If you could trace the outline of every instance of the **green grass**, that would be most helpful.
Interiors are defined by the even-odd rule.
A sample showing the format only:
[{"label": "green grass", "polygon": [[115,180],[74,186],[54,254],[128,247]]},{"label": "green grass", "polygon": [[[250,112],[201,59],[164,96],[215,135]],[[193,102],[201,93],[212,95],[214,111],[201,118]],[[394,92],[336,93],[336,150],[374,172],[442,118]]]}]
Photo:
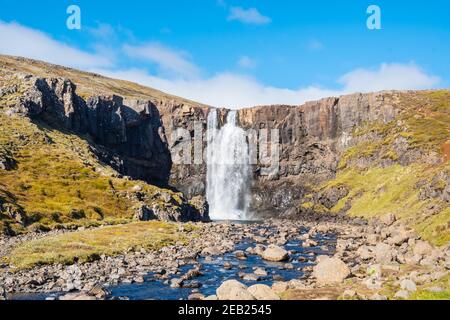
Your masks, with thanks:
[{"label": "green grass", "polygon": [[[70,225],[88,226],[100,222],[117,220],[121,221],[125,220],[132,221],[136,204],[135,200],[128,196],[135,186],[139,185],[143,193],[157,205],[168,206],[159,195],[163,192],[169,194],[172,198],[172,206],[181,205],[183,196],[172,191],[159,188],[140,181],[133,181],[114,177],[118,174],[110,168],[100,163],[90,151],[88,141],[70,133],[52,130],[43,124],[31,123],[28,118],[14,117],[7,117],[0,114],[0,146],[11,151],[17,163],[17,168],[9,171],[0,170],[0,196],[12,205],[20,207],[26,215],[26,226],[50,228],[63,227]],[[12,224],[14,230],[20,232],[25,230],[14,221],[4,216],[0,216],[0,227],[5,228],[5,223]],[[6,194],[12,195],[14,199],[4,196]]]},{"label": "green grass", "polygon": [[429,179],[441,170],[450,166],[450,161],[447,166],[433,167],[417,164],[404,167],[396,164],[385,168],[375,167],[365,170],[349,169],[339,172],[335,179],[326,183],[322,189],[345,185],[350,190],[349,194],[338,202],[329,212],[334,213],[340,212],[348,201],[352,207],[347,211],[348,215],[369,218],[380,217],[388,213],[393,213],[412,227],[425,239],[430,241],[437,245],[443,245],[450,241],[450,230],[447,225],[450,220],[450,209],[442,203],[442,211],[431,217],[424,216],[425,208],[433,201],[438,205],[438,200],[432,200],[420,201],[419,196],[419,190],[415,185],[422,179]]},{"label": "green grass", "polygon": [[[450,276],[448,275],[440,279],[424,286],[420,286],[416,292],[410,297],[410,300],[450,300]],[[432,287],[440,287],[444,290],[441,292],[431,292],[427,289]]]},{"label": "green grass", "polygon": [[[358,143],[344,151],[341,155],[336,178],[324,184],[321,189],[342,185],[347,187],[350,191],[348,195],[337,203],[329,212],[337,213],[343,210],[347,203],[352,204],[347,214],[369,218],[378,217],[388,213],[393,213],[412,227],[424,238],[438,245],[444,245],[450,241],[450,233],[449,229],[450,215],[448,205],[437,199],[430,199],[422,202],[419,198],[419,190],[416,186],[419,181],[424,180],[428,181],[439,172],[450,171],[450,90],[412,92],[399,94],[399,101],[395,104],[398,114],[397,118],[389,123],[375,122],[365,123],[355,129],[352,134]],[[425,155],[435,154],[443,159],[443,163],[436,165],[426,165],[424,159],[420,157],[412,165],[402,166],[397,163],[401,155],[395,150],[395,143],[403,138],[408,142],[408,149],[419,149]],[[426,215],[427,209],[432,204],[443,209],[435,215]]]},{"label": "green grass", "polygon": [[[21,244],[12,251],[8,259],[9,264],[14,268],[21,269],[26,269],[39,265],[56,264],[54,263],[70,264],[95,260],[101,255],[113,256],[124,252],[131,249],[138,249],[143,248],[156,250],[166,246],[174,244],[180,241],[185,243],[188,239],[188,235],[178,231],[178,224],[155,221],[150,222],[138,222],[122,225],[105,227],[91,230],[81,231],[54,236],[48,236],[37,240],[31,241]],[[193,226],[189,231],[195,231],[197,227]]]}]

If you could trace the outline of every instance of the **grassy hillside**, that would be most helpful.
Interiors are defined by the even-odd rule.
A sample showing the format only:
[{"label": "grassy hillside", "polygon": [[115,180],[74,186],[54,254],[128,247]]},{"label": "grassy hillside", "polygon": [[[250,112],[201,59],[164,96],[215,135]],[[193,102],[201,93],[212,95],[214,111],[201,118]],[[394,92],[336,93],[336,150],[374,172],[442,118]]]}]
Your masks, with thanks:
[{"label": "grassy hillside", "polygon": [[[400,100],[396,106],[400,114],[395,121],[388,123],[371,123],[357,129],[352,133],[357,143],[342,153],[336,178],[326,183],[318,189],[322,192],[338,187],[347,188],[348,194],[329,210],[322,207],[321,211],[335,213],[344,211],[353,216],[359,216],[368,218],[379,217],[388,213],[393,213],[412,227],[424,238],[442,246],[450,241],[450,204],[442,195],[450,189],[450,90],[401,93]],[[432,190],[431,195],[425,195],[427,189]]]},{"label": "grassy hillside", "polygon": [[123,97],[150,100],[157,103],[162,101],[167,102],[172,101],[178,104],[184,104],[190,106],[206,106],[190,100],[175,96],[147,87],[132,82],[105,77],[97,74],[82,71],[25,58],[0,55],[0,70],[4,72],[11,72],[15,73],[20,72],[41,77],[53,78],[58,77],[71,79],[77,86],[77,92],[81,97],[86,98],[94,95],[111,94],[119,95]]},{"label": "grassy hillside", "polygon": [[[122,178],[111,168],[100,163],[89,150],[88,142],[75,135],[54,130],[41,123],[33,123],[26,117],[10,117],[0,114],[0,154],[7,155],[13,159],[15,168],[11,170],[0,170],[0,204],[4,209],[0,218],[0,228],[19,232],[59,227],[81,226],[130,221],[138,204],[132,196],[133,192],[137,188],[158,203],[169,206],[181,204],[181,195],[138,181],[132,181]],[[170,194],[173,203],[167,205],[161,194]]]}]

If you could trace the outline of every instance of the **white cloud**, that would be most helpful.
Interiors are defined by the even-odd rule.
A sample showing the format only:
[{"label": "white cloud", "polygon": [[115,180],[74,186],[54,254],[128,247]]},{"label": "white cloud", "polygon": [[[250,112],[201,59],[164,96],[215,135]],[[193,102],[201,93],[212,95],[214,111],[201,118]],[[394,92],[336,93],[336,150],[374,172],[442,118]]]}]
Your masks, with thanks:
[{"label": "white cloud", "polygon": [[103,23],[97,23],[97,27],[87,27],[88,32],[92,34],[95,37],[102,40],[108,40],[116,37],[116,32],[114,28],[109,24]]},{"label": "white cloud", "polygon": [[108,67],[112,66],[112,61],[107,57],[98,53],[89,53],[55,40],[48,35],[40,31],[26,27],[14,22],[7,23],[0,20],[0,53],[9,55],[20,56],[25,56],[29,58],[44,60],[53,63],[73,67],[81,68],[104,67]]},{"label": "white cloud", "polygon": [[305,102],[331,96],[337,96],[357,92],[368,92],[395,89],[424,89],[431,88],[438,84],[438,78],[427,74],[414,64],[382,64],[379,68],[374,70],[360,69],[348,73],[339,79],[342,87],[334,90],[315,86],[311,86],[295,89],[282,88],[264,85],[252,77],[231,73],[220,73],[209,78],[189,80],[180,80],[166,79],[149,74],[144,70],[137,69],[120,71],[94,70],[95,72],[104,74],[108,76],[134,81],[163,91],[214,106],[220,106],[232,108],[252,107],[258,105],[287,104],[298,105]]},{"label": "white cloud", "polygon": [[232,7],[231,6],[230,11],[228,18],[229,22],[234,20],[239,21],[243,23],[260,25],[267,24],[271,23],[271,18],[263,15],[255,8],[244,9],[240,7]]},{"label": "white cloud", "polygon": [[137,46],[125,45],[123,48],[125,53],[130,57],[145,60],[157,64],[162,70],[171,72],[173,75],[188,78],[193,78],[198,76],[201,70],[194,64],[189,61],[185,52],[181,51],[177,51],[157,43],[149,43],[142,46]]},{"label": "white cloud", "polygon": [[241,56],[238,61],[238,65],[243,68],[247,68],[250,69],[255,67],[256,66],[256,62],[251,58],[247,56]]},{"label": "white cloud", "polygon": [[[357,69],[349,72],[341,77],[336,81],[341,86],[337,89],[330,89],[317,86],[310,86],[294,89],[274,87],[262,83],[256,79],[248,76],[234,73],[222,72],[209,77],[200,77],[200,68],[189,60],[186,53],[168,48],[160,44],[151,43],[143,46],[125,46],[124,51],[130,56],[157,64],[160,68],[170,71],[172,75],[150,74],[146,69],[136,69],[122,70],[116,65],[113,58],[117,53],[107,54],[108,48],[99,49],[94,55],[55,40],[46,34],[39,31],[22,26],[16,23],[7,23],[0,21],[0,53],[28,57],[68,66],[70,66],[140,83],[169,93],[212,105],[236,108],[270,104],[292,104],[297,105],[309,100],[314,100],[329,96],[336,96],[356,92],[366,92],[395,89],[428,89],[437,86],[441,80],[437,77],[428,74],[414,63],[400,64],[402,63],[382,64],[376,68],[366,69]],[[250,62],[243,59],[245,65]],[[99,43],[98,48],[103,47]]]},{"label": "white cloud", "polygon": [[364,92],[371,91],[377,91],[390,89],[394,90],[411,89],[424,89],[431,88],[439,83],[440,79],[438,77],[428,75],[419,67],[413,63],[405,64],[397,64],[399,63],[388,64],[384,63],[377,69],[358,69],[346,74],[339,79],[339,83],[343,84],[347,92],[356,92],[360,91]]}]

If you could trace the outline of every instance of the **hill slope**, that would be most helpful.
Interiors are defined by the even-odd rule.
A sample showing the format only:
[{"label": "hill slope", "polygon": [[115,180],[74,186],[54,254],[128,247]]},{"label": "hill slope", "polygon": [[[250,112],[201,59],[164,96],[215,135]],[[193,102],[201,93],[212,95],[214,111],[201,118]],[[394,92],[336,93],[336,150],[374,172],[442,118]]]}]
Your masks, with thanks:
[{"label": "hill slope", "polygon": [[[170,132],[177,128],[187,129],[194,138],[194,122],[201,122],[205,128],[210,107],[128,82],[26,59],[0,56],[0,225],[10,233],[28,228],[46,228],[130,220],[135,216],[146,216],[150,210],[165,219],[193,218],[186,208],[194,206],[198,213],[204,212],[205,204],[197,198],[191,204],[179,193],[168,190],[170,184],[180,190],[189,198],[205,195],[205,164],[179,165],[171,163],[172,146],[190,142],[171,141]],[[391,213],[402,223],[416,230],[422,237],[440,245],[447,244],[450,238],[450,90],[387,92],[357,94],[311,102],[298,106],[270,106],[239,110],[239,121],[242,128],[258,130],[264,128],[279,129],[281,147],[280,172],[272,177],[260,176],[261,162],[254,167],[253,207],[258,214],[266,213],[297,218],[303,215],[343,213],[366,218],[380,218]],[[228,110],[220,109],[220,118],[224,119]]]}]

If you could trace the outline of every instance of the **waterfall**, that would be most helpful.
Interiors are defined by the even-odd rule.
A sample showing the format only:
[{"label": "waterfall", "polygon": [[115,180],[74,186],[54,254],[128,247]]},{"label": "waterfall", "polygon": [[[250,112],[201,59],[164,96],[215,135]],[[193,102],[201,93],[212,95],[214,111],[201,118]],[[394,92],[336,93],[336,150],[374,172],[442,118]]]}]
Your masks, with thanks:
[{"label": "waterfall", "polygon": [[251,176],[251,168],[249,158],[249,149],[245,131],[241,128],[237,126],[237,111],[229,111],[224,127],[219,128],[217,110],[211,110],[209,115],[207,124],[208,128],[207,135],[207,198],[209,205],[211,218],[217,220],[243,220],[248,219],[248,209],[250,200],[249,187]]}]

